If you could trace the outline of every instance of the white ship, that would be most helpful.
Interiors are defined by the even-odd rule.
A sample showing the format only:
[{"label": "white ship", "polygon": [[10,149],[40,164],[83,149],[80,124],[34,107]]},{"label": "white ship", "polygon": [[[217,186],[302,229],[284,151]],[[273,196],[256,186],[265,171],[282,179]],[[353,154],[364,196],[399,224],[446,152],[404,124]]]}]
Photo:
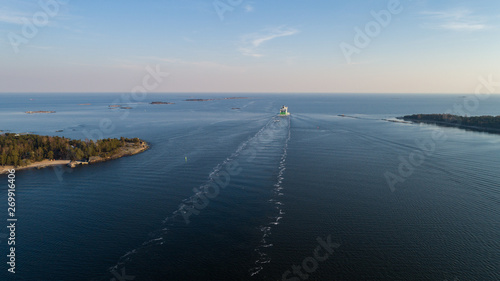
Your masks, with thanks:
[{"label": "white ship", "polygon": [[287,116],[291,114],[288,111],[288,107],[287,107],[283,105],[280,110],[279,116]]}]

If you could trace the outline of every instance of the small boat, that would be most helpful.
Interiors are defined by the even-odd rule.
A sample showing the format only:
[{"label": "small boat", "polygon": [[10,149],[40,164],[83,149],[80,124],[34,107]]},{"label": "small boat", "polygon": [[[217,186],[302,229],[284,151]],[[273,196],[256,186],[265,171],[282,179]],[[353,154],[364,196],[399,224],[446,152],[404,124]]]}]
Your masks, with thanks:
[{"label": "small boat", "polygon": [[283,105],[281,109],[280,110],[279,116],[287,116],[291,114],[288,111],[288,107],[287,107]]}]

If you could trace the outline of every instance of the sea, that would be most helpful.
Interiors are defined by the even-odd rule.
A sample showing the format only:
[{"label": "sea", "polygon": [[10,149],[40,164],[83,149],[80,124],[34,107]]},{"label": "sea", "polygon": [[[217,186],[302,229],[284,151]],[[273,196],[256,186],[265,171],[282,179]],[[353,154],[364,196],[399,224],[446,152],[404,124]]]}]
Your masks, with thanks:
[{"label": "sea", "polygon": [[[331,281],[434,280],[439,281],[500,280],[500,135],[430,125],[398,122],[398,116],[422,113],[452,113],[464,115],[500,115],[500,96],[405,94],[216,94],[181,93],[132,95],[125,93],[35,93],[9,94],[0,94],[0,131],[15,133],[30,133],[78,139],[137,137],[148,142],[150,149],[140,154],[102,163],[74,168],[60,167],[15,171],[15,273],[9,272],[9,245],[7,175],[0,175],[0,280],[69,281],[266,280],[327,280]],[[282,105],[288,106],[291,116],[276,116]],[[57,111],[51,114],[25,114],[37,110]],[[149,104],[154,101],[172,102],[176,104]],[[184,101],[191,98],[208,101]]]}]

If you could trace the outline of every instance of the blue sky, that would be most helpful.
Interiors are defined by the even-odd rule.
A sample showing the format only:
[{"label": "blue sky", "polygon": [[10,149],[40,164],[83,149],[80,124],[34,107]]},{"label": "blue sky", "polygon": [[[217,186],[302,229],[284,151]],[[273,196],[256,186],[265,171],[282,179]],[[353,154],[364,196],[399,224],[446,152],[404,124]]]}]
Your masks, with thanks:
[{"label": "blue sky", "polygon": [[[0,4],[0,92],[126,92],[141,84],[147,73],[146,67],[157,68],[171,75],[149,91],[154,92],[262,92],[401,93],[472,93],[478,82],[478,77],[492,75],[500,81],[500,36],[500,3],[496,0],[465,1],[373,0],[333,1],[276,0],[258,1],[240,0],[112,1],[42,0],[38,1],[2,0]],[[378,22],[373,13],[381,15]],[[359,40],[360,36],[369,40]]]}]

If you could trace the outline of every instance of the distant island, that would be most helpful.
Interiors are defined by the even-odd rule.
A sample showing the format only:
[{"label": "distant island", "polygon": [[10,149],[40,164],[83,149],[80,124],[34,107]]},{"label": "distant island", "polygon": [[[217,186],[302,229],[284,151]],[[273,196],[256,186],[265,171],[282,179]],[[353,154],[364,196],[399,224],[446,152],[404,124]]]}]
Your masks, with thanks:
[{"label": "distant island", "polygon": [[220,98],[204,99],[185,99],[185,101],[192,101],[190,102],[194,101],[198,102],[203,101],[209,101],[220,100],[237,99],[248,99],[248,97],[227,97],[225,98]]},{"label": "distant island", "polygon": [[108,108],[111,109],[132,109],[134,108],[130,107],[119,105],[109,105]]},{"label": "distant island", "polygon": [[7,173],[8,170],[14,168],[17,170],[31,168],[40,168],[57,165],[67,165],[74,168],[77,165],[90,164],[101,162],[141,153],[149,148],[147,143],[137,138],[130,139],[121,137],[120,139],[115,138],[111,138],[94,141],[92,140],[74,140],[63,137],[51,136],[43,136],[31,134],[22,135],[10,133],[0,134],[0,174]]},{"label": "distant island", "polygon": [[217,99],[187,99],[184,101],[192,101],[190,102],[195,101],[197,102],[202,101],[212,101]]},{"label": "distant island", "polygon": [[56,113],[56,111],[27,111],[24,113],[31,114],[49,114]]},{"label": "distant island", "polygon": [[421,123],[434,124],[439,126],[454,127],[483,132],[500,133],[500,116],[474,116],[470,117],[447,114],[416,114],[412,115],[408,115],[401,117],[396,118],[417,123]]},{"label": "distant island", "polygon": [[149,103],[155,105],[164,104],[174,104],[176,103],[166,102],[159,101],[156,101]]}]

